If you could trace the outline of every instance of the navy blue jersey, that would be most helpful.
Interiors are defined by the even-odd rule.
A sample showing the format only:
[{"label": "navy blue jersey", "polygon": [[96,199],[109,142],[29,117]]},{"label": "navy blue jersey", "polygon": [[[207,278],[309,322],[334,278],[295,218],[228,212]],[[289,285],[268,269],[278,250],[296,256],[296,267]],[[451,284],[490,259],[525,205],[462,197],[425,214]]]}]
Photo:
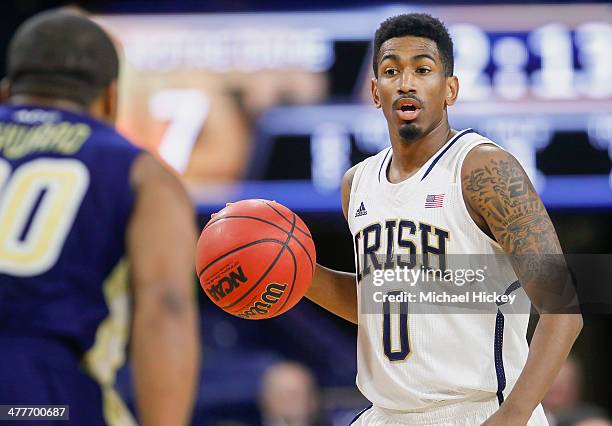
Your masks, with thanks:
[{"label": "navy blue jersey", "polygon": [[104,284],[124,254],[125,232],[134,201],[134,195],[129,183],[130,167],[140,151],[111,127],[87,116],[58,110],[7,106],[0,109],[0,332],[57,337],[68,341],[83,351],[92,346],[98,326],[107,317],[109,310],[103,292]]},{"label": "navy blue jersey", "polygon": [[[127,267],[124,261],[126,227],[135,201],[129,180],[131,166],[141,150],[131,144],[111,127],[86,115],[49,108],[14,106],[0,106],[0,339],[28,337],[63,345],[75,358],[70,362],[86,371],[105,387],[113,387],[115,369],[124,361],[123,348],[127,340],[128,308]],[[105,393],[104,399],[115,397]]]}]

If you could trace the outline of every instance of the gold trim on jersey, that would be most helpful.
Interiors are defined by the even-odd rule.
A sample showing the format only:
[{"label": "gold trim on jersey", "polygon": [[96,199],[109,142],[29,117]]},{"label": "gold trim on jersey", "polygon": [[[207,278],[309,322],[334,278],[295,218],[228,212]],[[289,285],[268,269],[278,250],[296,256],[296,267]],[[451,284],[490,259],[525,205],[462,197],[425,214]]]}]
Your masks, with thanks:
[{"label": "gold trim on jersey", "polygon": [[109,311],[108,315],[100,324],[97,330],[94,344],[83,357],[82,368],[101,385],[104,417],[106,422],[109,426],[132,426],[138,424],[114,387],[118,369],[124,364],[126,357],[126,347],[129,335],[130,313],[130,301],[128,289],[128,262],[122,258],[118,263],[103,284],[103,292]]}]

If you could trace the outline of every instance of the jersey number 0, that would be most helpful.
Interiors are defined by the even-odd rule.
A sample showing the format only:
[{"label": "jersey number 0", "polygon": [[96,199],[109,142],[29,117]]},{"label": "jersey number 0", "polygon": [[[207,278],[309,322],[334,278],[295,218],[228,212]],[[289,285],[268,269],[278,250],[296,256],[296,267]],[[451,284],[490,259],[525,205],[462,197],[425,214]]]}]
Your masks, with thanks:
[{"label": "jersey number 0", "polygon": [[[407,358],[411,351],[408,326],[408,302],[390,303],[386,298],[383,305],[383,339],[384,353],[389,360],[394,362],[403,361]],[[387,293],[391,295],[399,295],[402,291],[394,291]],[[395,312],[391,312],[393,307],[397,307],[398,309],[393,309]],[[392,329],[392,328],[395,328],[395,334]]]}]

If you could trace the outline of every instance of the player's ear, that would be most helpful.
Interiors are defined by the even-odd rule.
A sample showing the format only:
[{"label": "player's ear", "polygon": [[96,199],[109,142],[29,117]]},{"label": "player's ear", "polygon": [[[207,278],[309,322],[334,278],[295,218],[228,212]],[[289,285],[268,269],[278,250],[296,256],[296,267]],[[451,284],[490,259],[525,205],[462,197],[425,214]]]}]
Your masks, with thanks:
[{"label": "player's ear", "polygon": [[374,76],[371,80],[371,87],[372,97],[376,108],[381,108],[381,104],[377,86],[377,80]]},{"label": "player's ear", "polygon": [[113,80],[104,90],[103,105],[104,110],[104,114],[108,121],[114,123],[116,122],[118,107],[118,99],[117,80]]},{"label": "player's ear", "polygon": [[10,82],[7,78],[3,78],[0,82],[0,102],[5,103],[3,102],[9,101],[8,100],[10,96]]},{"label": "player's ear", "polygon": [[449,106],[453,105],[456,101],[458,95],[459,87],[459,82],[457,77],[455,75],[446,78],[447,84],[445,102],[445,106]]}]

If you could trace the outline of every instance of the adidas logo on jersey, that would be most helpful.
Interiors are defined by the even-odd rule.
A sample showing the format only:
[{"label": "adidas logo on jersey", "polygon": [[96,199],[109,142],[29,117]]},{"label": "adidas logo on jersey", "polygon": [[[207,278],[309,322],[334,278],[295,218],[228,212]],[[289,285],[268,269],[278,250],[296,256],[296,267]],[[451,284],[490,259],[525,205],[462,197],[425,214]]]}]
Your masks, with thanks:
[{"label": "adidas logo on jersey", "polygon": [[363,202],[361,202],[361,203],[355,214],[355,217],[359,217],[362,216],[367,215],[367,211]]}]

